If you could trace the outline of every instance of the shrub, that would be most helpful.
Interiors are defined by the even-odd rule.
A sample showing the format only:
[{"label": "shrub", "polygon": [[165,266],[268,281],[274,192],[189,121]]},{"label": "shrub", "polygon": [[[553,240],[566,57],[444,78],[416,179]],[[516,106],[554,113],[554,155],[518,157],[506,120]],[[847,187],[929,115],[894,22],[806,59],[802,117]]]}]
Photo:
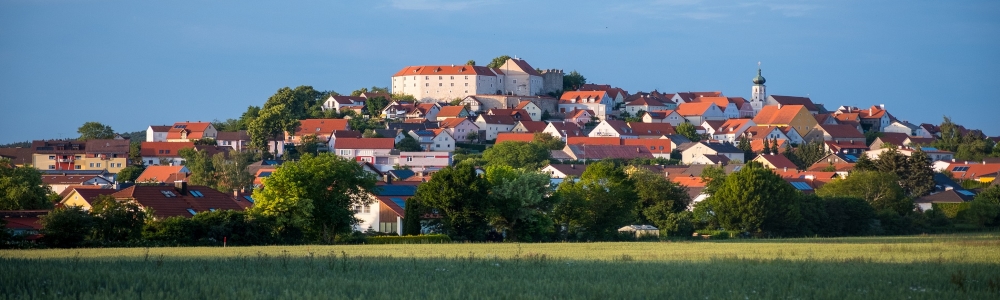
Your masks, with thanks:
[{"label": "shrub", "polygon": [[43,235],[42,241],[48,246],[62,248],[75,247],[80,245],[92,231],[94,224],[94,220],[87,212],[76,206],[71,206],[56,209],[41,218],[43,226],[41,232]]},{"label": "shrub", "polygon": [[431,235],[407,236],[389,236],[369,237],[364,242],[368,244],[424,244],[447,243],[451,242],[449,236],[441,234],[433,234]]},{"label": "shrub", "polygon": [[952,219],[957,218],[962,212],[966,210],[971,206],[971,202],[965,202],[963,203],[936,203],[932,204],[932,209],[937,210],[941,212],[946,216]]}]

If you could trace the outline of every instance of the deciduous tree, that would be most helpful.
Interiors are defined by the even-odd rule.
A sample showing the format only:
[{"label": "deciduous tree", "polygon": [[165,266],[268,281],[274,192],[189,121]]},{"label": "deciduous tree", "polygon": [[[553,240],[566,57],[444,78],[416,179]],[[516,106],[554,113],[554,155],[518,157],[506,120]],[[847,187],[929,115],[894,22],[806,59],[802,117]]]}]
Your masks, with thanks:
[{"label": "deciduous tree", "polygon": [[687,138],[693,142],[697,142],[701,140],[701,136],[697,132],[695,126],[688,122],[683,122],[674,129],[679,134]]},{"label": "deciduous tree", "polygon": [[96,198],[90,212],[93,217],[94,223],[94,236],[95,240],[110,242],[121,242],[131,240],[136,240],[142,237],[142,232],[146,219],[146,215],[145,211],[133,202],[118,201],[113,197],[109,195],[101,195]]},{"label": "deciduous tree", "polygon": [[864,199],[877,211],[890,210],[901,215],[913,211],[913,203],[907,198],[898,183],[898,177],[891,173],[872,171],[856,171],[844,179],[835,179],[816,190],[817,195],[824,197],[850,197]]},{"label": "deciduous tree", "polygon": [[509,166],[488,166],[484,175],[489,185],[489,205],[487,214],[490,225],[506,233],[506,239],[510,241],[538,241],[548,235],[547,230],[552,230],[552,220],[547,214],[552,208],[553,204],[552,200],[548,195],[549,176],[534,170],[516,169]]},{"label": "deciduous tree", "polygon": [[447,167],[435,173],[431,180],[419,186],[415,195],[428,209],[436,210],[442,217],[443,228],[453,239],[471,241],[484,241],[489,228],[486,212],[489,206],[487,200],[489,183],[484,179],[479,177],[473,167],[467,164],[460,164],[453,167]]},{"label": "deciduous tree", "polygon": [[801,219],[801,215],[796,200],[796,191],[779,176],[770,170],[757,164],[748,164],[740,170],[727,176],[723,183],[713,195],[708,198],[721,226],[728,230],[735,230],[743,232],[755,233],[776,234],[780,235],[795,231]]},{"label": "deciduous tree", "polygon": [[94,139],[109,139],[114,138],[115,134],[113,130],[110,126],[97,122],[87,122],[77,129],[80,135],[79,140],[84,141]]},{"label": "deciduous tree", "polygon": [[536,143],[530,143],[515,141],[506,141],[495,145],[483,152],[483,159],[486,160],[488,165],[504,165],[516,168],[538,169],[547,164],[551,154],[542,144]]},{"label": "deciduous tree", "polygon": [[8,158],[0,158],[0,210],[11,210],[44,209],[52,207],[52,203],[47,199],[52,190],[42,180],[42,173],[35,168],[28,166],[14,167]]},{"label": "deciduous tree", "polygon": [[421,151],[422,149],[420,144],[417,140],[407,134],[399,143],[396,143],[395,148],[400,151]]},{"label": "deciduous tree", "polygon": [[583,85],[587,83],[587,79],[582,75],[575,70],[573,70],[568,74],[564,76],[563,81],[563,91],[571,91],[576,90],[583,86]]},{"label": "deciduous tree", "polygon": [[50,247],[69,248],[78,246],[91,234],[94,222],[92,216],[77,206],[67,206],[57,208],[40,218],[43,226],[41,230],[43,242]]},{"label": "deciduous tree", "polygon": [[492,68],[499,68],[503,66],[511,57],[507,55],[503,55],[495,58],[491,60],[491,61],[487,66],[487,67]]}]

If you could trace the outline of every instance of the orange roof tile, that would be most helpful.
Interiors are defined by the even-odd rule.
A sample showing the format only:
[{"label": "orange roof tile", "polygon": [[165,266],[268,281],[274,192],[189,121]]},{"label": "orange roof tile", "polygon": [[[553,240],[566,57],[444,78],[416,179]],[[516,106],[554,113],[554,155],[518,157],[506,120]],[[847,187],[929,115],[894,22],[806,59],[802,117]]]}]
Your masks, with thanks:
[{"label": "orange roof tile", "polygon": [[582,144],[589,145],[622,145],[622,139],[615,137],[567,137],[567,144],[574,145],[578,145]]},{"label": "orange roof tile", "polygon": [[295,136],[299,136],[311,134],[315,134],[318,136],[328,136],[337,130],[349,130],[348,120],[344,119],[307,119],[305,120],[300,120],[300,125],[296,129],[294,133]]},{"label": "orange roof tile", "polygon": [[334,149],[394,149],[395,138],[337,138],[334,143]]},{"label": "orange roof tile", "polygon": [[796,169],[797,167],[794,163],[782,154],[760,154],[753,160],[762,160],[767,162],[777,169],[785,169],[783,168],[792,169]]},{"label": "orange roof tile", "polygon": [[603,98],[608,94],[603,91],[565,91],[560,98],[559,103],[572,103],[573,100],[577,101],[574,103],[579,103],[590,102],[581,100],[593,100],[593,102],[601,102]]},{"label": "orange roof tile", "polygon": [[431,65],[426,66],[409,66],[404,68],[392,76],[429,75],[464,75],[487,76],[492,76],[501,75],[504,73],[499,69],[493,69],[481,66],[455,65],[450,66],[446,65],[437,66]]},{"label": "orange roof tile", "polygon": [[461,113],[465,110],[465,106],[446,106],[439,109],[437,116],[439,118],[454,118],[461,117]]},{"label": "orange roof tile", "polygon": [[495,144],[498,144],[502,142],[510,141],[531,142],[533,141],[534,133],[498,133]]},{"label": "orange roof tile", "polygon": [[632,122],[628,122],[627,125],[631,128],[632,132],[630,133],[637,135],[671,135],[676,133],[674,127],[669,123],[652,123]]},{"label": "orange roof tile", "polygon": [[182,132],[187,133],[187,139],[200,139],[204,137],[205,130],[210,126],[211,126],[211,122],[176,122],[167,133],[167,139],[182,139]]},{"label": "orange roof tile", "polygon": [[771,105],[766,105],[761,109],[753,120],[759,125],[786,125],[791,123],[799,113],[802,110],[806,110],[806,107],[799,105],[785,105],[781,106]]},{"label": "orange roof tile", "polygon": [[724,110],[730,103],[729,97],[711,97],[705,96],[707,97],[701,97],[693,99],[691,103],[700,103],[711,102],[716,104],[720,109]]},{"label": "orange roof tile", "polygon": [[694,102],[692,103],[682,103],[677,106],[676,112],[682,116],[701,116],[705,114],[715,103],[709,102]]},{"label": "orange roof tile", "polygon": [[142,142],[140,146],[140,152],[142,157],[179,157],[179,150],[188,148],[193,149],[195,144],[192,142]]},{"label": "orange roof tile", "polygon": [[622,141],[624,145],[640,145],[645,147],[650,150],[650,152],[658,154],[666,153],[670,153],[672,151],[671,146],[671,139],[623,139]]},{"label": "orange roof tile", "polygon": [[180,180],[181,181],[187,181],[188,173],[181,171],[187,169],[183,166],[148,166],[143,172],[134,182],[160,182],[169,183]]}]

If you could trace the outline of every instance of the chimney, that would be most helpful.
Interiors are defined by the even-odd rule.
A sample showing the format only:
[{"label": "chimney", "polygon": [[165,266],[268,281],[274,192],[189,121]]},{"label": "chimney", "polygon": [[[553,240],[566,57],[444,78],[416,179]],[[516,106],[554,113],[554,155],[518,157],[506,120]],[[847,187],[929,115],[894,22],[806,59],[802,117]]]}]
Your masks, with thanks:
[{"label": "chimney", "polygon": [[233,189],[233,197],[238,201],[240,201],[239,196],[239,190],[235,189]]},{"label": "chimney", "polygon": [[575,169],[575,164],[571,164],[571,169]]},{"label": "chimney", "polygon": [[953,187],[949,186],[946,186],[945,189],[946,191],[953,190]]},{"label": "chimney", "polygon": [[885,108],[884,104],[879,104],[880,109],[884,110]]},{"label": "chimney", "polygon": [[175,188],[180,195],[186,195],[188,191],[188,187],[187,182],[181,181],[180,182],[179,180],[174,182]]},{"label": "chimney", "polygon": [[389,174],[387,173],[383,175],[383,181],[387,184],[392,184],[392,176]]},{"label": "chimney", "polygon": [[787,172],[787,167],[784,167],[783,170],[785,172]]}]

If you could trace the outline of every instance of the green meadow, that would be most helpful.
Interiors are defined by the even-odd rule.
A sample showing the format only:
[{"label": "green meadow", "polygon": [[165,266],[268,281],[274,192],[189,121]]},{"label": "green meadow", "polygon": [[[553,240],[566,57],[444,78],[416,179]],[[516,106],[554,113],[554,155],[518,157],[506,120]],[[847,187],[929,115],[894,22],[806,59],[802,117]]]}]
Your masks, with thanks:
[{"label": "green meadow", "polygon": [[1000,233],[895,237],[817,238],[662,242],[495,244],[337,245],[265,246],[257,247],[114,248],[39,250],[0,250],[0,299],[359,299],[364,298],[477,299],[490,298],[513,299],[949,299],[1000,299]]}]

